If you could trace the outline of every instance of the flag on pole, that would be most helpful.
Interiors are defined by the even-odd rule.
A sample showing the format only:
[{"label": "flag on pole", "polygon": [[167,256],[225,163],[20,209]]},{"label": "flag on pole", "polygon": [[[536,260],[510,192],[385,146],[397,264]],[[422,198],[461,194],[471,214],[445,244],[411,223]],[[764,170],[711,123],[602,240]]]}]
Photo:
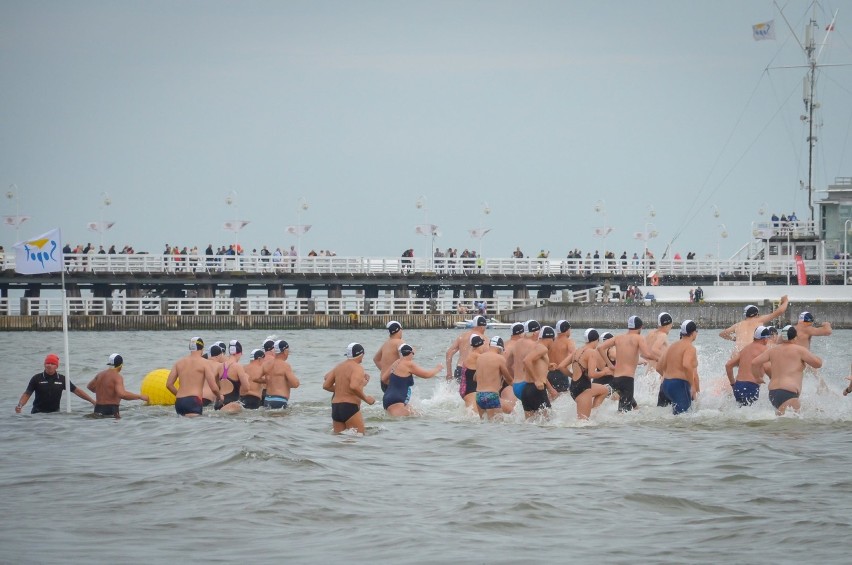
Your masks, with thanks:
[{"label": "flag on pole", "polygon": [[286,228],[286,232],[290,234],[300,236],[305,234],[311,229],[312,225],[291,225]]},{"label": "flag on pole", "polygon": [[594,228],[593,235],[596,237],[605,237],[614,230],[612,229],[614,228],[606,226],[608,227],[600,227]]},{"label": "flag on pole", "polygon": [[22,215],[18,215],[14,216],[3,216],[3,223],[8,226],[13,228],[17,228],[26,221],[30,219],[30,216]]},{"label": "flag on pole", "polygon": [[223,226],[223,229],[234,232],[238,232],[251,222],[248,221],[242,220],[238,221],[226,221]]},{"label": "flag on pole", "polygon": [[433,224],[423,224],[415,226],[415,232],[419,235],[427,235],[438,236],[438,226]]},{"label": "flag on pole", "polygon": [[22,274],[39,274],[63,271],[63,260],[60,230],[58,228],[30,240],[20,242],[15,244],[15,272]]},{"label": "flag on pole", "polygon": [[476,228],[468,230],[472,238],[478,239],[482,239],[487,233],[491,231],[490,227],[486,229],[480,228]]},{"label": "flag on pole", "polygon": [[103,233],[110,229],[114,224],[116,222],[102,221],[97,222],[88,222],[87,226],[89,230],[99,233]]},{"label": "flag on pole", "polygon": [[768,40],[775,40],[775,24],[773,20],[752,25],[753,31],[753,38],[755,41]]}]

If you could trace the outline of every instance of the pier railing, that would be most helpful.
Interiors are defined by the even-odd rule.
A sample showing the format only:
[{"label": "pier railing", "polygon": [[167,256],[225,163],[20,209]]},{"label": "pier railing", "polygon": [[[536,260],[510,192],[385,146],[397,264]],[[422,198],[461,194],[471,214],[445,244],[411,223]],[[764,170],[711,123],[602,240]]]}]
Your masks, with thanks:
[{"label": "pier railing", "polygon": [[[654,271],[661,277],[672,275],[721,276],[795,275],[796,265],[792,258],[751,260],[738,258],[728,259],[661,259],[605,259],[583,258],[576,259],[502,258],[400,258],[323,256],[309,257],[170,255],[136,254],[66,254],[64,258],[67,273],[119,274],[147,273],[151,274],[240,272],[271,275],[288,273],[358,275],[429,273],[456,275],[534,275],[551,276],[607,273],[645,276]],[[805,267],[809,275],[852,275],[852,262],[849,258],[804,260]],[[2,269],[14,270],[15,260],[12,253],[2,259]]]}]

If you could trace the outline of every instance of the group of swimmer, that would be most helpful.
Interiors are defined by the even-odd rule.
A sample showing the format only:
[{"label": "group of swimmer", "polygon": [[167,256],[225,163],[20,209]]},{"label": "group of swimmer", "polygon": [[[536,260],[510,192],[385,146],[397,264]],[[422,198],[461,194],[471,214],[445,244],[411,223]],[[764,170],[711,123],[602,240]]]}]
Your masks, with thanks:
[{"label": "group of swimmer", "polygon": [[[659,313],[657,328],[642,336],[644,322],[636,315],[628,317],[626,332],[616,336],[593,328],[585,329],[581,346],[572,339],[570,322],[561,319],[552,327],[533,320],[512,324],[510,338],[486,337],[487,319],[476,315],[471,328],[458,336],[446,351],[446,364],[427,369],[415,363],[416,350],[404,341],[402,324],[394,320],[387,324],[388,337],[372,359],[379,372],[383,407],[390,416],[402,417],[414,415],[409,403],[415,378],[434,378],[446,367],[446,380],[456,379],[465,406],[488,420],[514,411],[519,400],[526,418],[547,417],[552,401],[565,392],[575,401],[578,419],[587,419],[608,397],[617,400],[620,413],[638,408],[633,391],[637,368],[642,364],[661,378],[657,406],[670,406],[675,415],[688,411],[700,390],[697,353],[694,344],[700,329],[692,319],[680,323],[679,340],[669,345],[668,335],[674,326],[671,314]],[[240,341],[215,342],[205,354],[201,337],[190,339],[188,355],[176,361],[169,374],[165,387],[176,396],[175,410],[179,416],[199,416],[206,405],[230,414],[246,409],[286,409],[292,390],[301,386],[289,362],[288,342],[270,338],[252,352],[248,364],[241,364],[243,349]],[[800,409],[799,399],[805,368],[820,369],[823,360],[810,352],[811,337],[832,335],[830,322],[815,326],[811,312],[801,312],[798,323],[778,329],[769,324],[787,311],[788,299],[784,295],[777,309],[762,316],[754,304],[744,308],[744,319],[718,334],[737,343],[733,354],[724,367],[735,399],[743,407],[758,401],[760,388],[769,376],[768,397],[778,414]],[[370,378],[363,366],[365,348],[359,343],[349,343],[343,360],[324,376],[322,387],[333,394],[331,411],[334,432],[351,429],[364,433],[361,403],[374,404],[376,399],[364,391]],[[124,359],[115,353],[109,357],[109,368],[99,373],[86,388],[96,393],[97,401],[70,383],[70,391],[95,405],[95,415],[119,417],[119,400],[149,400],[146,396],[125,391],[120,372]],[[59,358],[51,353],[45,360],[45,371],[32,378],[15,411],[19,412],[35,391],[34,412],[57,411],[65,377],[56,373]],[[843,394],[852,393],[852,375],[850,384]],[[453,372],[453,359],[459,356]]]}]

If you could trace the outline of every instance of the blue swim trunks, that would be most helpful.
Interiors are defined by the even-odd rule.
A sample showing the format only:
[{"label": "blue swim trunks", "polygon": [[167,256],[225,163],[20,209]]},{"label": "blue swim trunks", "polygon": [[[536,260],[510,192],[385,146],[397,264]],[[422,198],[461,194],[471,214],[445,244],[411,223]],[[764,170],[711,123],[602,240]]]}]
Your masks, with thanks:
[{"label": "blue swim trunks", "polygon": [[270,409],[283,409],[287,408],[288,404],[288,398],[281,396],[269,396],[269,395],[265,397],[263,404],[265,408]]},{"label": "blue swim trunks", "polygon": [[672,410],[675,415],[685,412],[691,407],[691,397],[689,384],[686,380],[680,379],[664,379],[662,384],[661,389],[666,398],[672,403]]},{"label": "blue swim trunks", "polygon": [[520,399],[523,393],[524,387],[525,387],[527,383],[523,381],[519,382],[517,382],[512,385],[513,391],[516,397],[516,398]]},{"label": "blue swim trunks", "polygon": [[750,382],[743,382],[737,381],[732,386],[734,397],[740,406],[747,406],[752,404],[758,400],[759,396],[760,387],[758,384]]},{"label": "blue swim trunks", "polygon": [[476,392],[476,402],[478,407],[484,410],[491,409],[496,409],[501,407],[499,392]]}]

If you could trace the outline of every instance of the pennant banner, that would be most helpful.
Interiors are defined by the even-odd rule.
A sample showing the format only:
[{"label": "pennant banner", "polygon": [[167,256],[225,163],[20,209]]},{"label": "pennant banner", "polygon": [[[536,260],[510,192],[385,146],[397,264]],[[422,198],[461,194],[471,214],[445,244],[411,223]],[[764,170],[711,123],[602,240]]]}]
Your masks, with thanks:
[{"label": "pennant banner", "polygon": [[41,274],[63,271],[63,259],[60,229],[55,229],[35,238],[15,244],[15,272],[22,274]]},{"label": "pennant banner", "polygon": [[88,222],[87,226],[89,230],[99,233],[103,233],[110,229],[116,222],[102,221],[100,222]]},{"label": "pennant banner", "polygon": [[311,229],[312,225],[291,225],[286,228],[286,232],[290,234],[300,236],[305,234]]},{"label": "pennant banner", "polygon": [[223,226],[224,229],[229,231],[238,232],[251,222],[243,220],[241,221],[226,221]]},{"label": "pennant banner", "polygon": [[438,236],[438,226],[433,224],[423,224],[415,226],[415,232],[419,235],[427,235]]},{"label": "pennant banner", "polygon": [[491,231],[491,229],[476,228],[468,230],[472,238],[479,239],[483,238],[487,233]]},{"label": "pennant banner", "polygon": [[596,237],[605,237],[614,230],[613,229],[612,227],[597,227],[599,228],[594,228],[593,235]]},{"label": "pennant banner", "polygon": [[3,223],[8,226],[13,228],[17,228],[26,221],[30,219],[30,216],[20,215],[15,216],[3,216]]}]

